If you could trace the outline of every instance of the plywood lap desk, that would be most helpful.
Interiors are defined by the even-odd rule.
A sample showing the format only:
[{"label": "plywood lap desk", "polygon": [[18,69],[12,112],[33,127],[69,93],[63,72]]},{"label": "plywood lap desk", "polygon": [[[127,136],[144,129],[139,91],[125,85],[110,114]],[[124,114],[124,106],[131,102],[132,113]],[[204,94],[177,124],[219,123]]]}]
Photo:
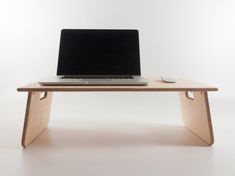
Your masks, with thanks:
[{"label": "plywood lap desk", "polygon": [[217,91],[217,88],[183,79],[179,79],[176,83],[165,83],[157,79],[149,79],[149,82],[147,86],[43,86],[38,83],[33,83],[19,88],[16,90],[23,92],[28,92],[28,96],[26,108],[25,116],[22,139],[22,146],[26,147],[42,133],[45,128],[46,130],[49,120],[50,112],[53,92],[86,92],[93,91],[97,92],[102,91],[120,91],[147,92],[163,91],[174,92],[178,92],[181,106],[182,115],[184,126],[204,141],[210,146],[214,143],[213,131],[210,112],[207,91]]}]

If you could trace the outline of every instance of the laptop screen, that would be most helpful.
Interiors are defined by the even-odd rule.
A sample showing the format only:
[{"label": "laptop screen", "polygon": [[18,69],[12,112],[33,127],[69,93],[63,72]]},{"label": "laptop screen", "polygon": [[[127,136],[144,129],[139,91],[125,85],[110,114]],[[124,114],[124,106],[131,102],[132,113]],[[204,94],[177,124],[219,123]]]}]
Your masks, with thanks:
[{"label": "laptop screen", "polygon": [[85,29],[86,30],[78,29],[64,29],[61,33],[61,37],[59,53],[59,58],[57,71],[57,75],[140,75],[140,66],[139,45],[138,30],[94,30],[96,29],[91,30]]}]

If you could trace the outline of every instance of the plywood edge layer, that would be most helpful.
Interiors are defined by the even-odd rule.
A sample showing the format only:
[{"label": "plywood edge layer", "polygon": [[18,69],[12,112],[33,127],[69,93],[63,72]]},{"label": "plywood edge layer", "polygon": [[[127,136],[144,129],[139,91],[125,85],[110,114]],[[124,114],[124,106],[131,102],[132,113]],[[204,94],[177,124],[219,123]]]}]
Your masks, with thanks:
[{"label": "plywood edge layer", "polygon": [[64,88],[51,88],[53,87],[47,88],[46,87],[40,88],[30,88],[24,87],[22,88],[18,88],[17,91],[21,92],[38,91],[48,91],[48,92],[52,91],[62,92],[74,92],[78,91],[82,92],[91,91],[95,92],[100,91],[111,91],[115,92],[122,91],[141,91],[145,92],[158,91],[178,91],[176,92],[183,91],[218,91],[218,89],[216,88],[129,88],[131,87],[125,88],[91,88],[80,88],[82,87],[76,88],[70,88],[72,87]]}]

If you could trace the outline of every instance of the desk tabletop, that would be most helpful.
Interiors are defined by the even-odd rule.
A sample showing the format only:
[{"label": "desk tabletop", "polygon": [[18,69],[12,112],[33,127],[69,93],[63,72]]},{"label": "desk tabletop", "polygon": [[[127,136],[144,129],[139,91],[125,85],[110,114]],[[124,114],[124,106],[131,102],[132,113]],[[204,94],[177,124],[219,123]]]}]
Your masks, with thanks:
[{"label": "desk tabletop", "polygon": [[60,92],[84,91],[215,91],[219,90],[215,87],[200,83],[199,83],[184,79],[178,79],[176,83],[166,83],[162,82],[159,78],[154,79],[152,78],[153,79],[148,79],[148,85],[144,86],[44,86],[40,84],[37,82],[21,87],[20,87],[16,90],[21,91],[29,92],[33,91],[37,91]]}]

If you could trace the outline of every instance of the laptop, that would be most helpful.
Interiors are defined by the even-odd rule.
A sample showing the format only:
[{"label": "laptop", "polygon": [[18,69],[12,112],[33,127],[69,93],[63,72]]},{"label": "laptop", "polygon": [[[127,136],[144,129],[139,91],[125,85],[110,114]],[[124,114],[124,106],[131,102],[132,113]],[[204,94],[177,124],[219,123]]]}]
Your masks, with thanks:
[{"label": "laptop", "polygon": [[58,63],[57,70],[57,76],[52,77],[39,81],[40,84],[45,85],[143,85],[141,86],[147,85],[147,80],[141,77],[140,59],[139,46],[139,39],[138,30],[128,29],[64,29],[61,32],[61,33]]}]

